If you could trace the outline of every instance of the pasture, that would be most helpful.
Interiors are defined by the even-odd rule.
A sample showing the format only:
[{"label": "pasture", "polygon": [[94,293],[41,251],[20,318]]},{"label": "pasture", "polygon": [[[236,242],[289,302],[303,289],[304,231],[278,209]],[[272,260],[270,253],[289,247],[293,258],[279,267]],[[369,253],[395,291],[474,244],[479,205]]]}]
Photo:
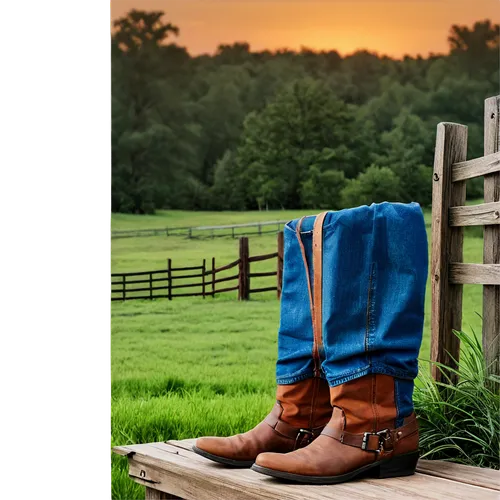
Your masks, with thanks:
[{"label": "pasture", "polygon": [[[237,302],[235,291],[215,298],[117,302],[111,305],[112,399],[112,445],[179,439],[206,434],[229,434],[246,430],[258,422],[272,406],[274,395],[274,365],[277,347],[276,333],[279,319],[279,304],[275,293],[258,294],[250,302]],[[112,272],[128,272],[164,269],[167,258],[172,258],[174,265],[199,265],[202,259],[216,257],[219,266],[238,258],[238,241],[230,238],[218,239],[188,239],[177,237],[153,237],[112,239]],[[239,223],[292,218],[317,211],[231,212],[210,213],[173,211],[162,211],[154,216],[112,215],[112,230]],[[132,499],[145,498],[142,488],[127,478],[125,458],[112,455],[113,499]],[[482,308],[482,290],[481,286],[464,286],[463,330],[479,333],[481,324],[479,316]],[[483,243],[477,232],[465,231],[464,262],[481,262]],[[274,252],[276,248],[276,235],[250,237],[250,255]],[[428,281],[424,338],[420,357],[425,360],[429,357],[430,290]],[[260,271],[273,270],[273,261],[261,263]],[[269,278],[262,278],[262,286],[269,285]],[[426,221],[430,225],[430,213],[426,213]]]}]

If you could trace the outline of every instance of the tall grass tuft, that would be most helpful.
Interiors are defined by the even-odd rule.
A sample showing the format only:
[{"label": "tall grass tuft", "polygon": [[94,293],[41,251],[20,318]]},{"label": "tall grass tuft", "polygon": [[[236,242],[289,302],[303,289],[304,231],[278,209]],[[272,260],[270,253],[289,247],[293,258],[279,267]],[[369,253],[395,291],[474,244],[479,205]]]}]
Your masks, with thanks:
[{"label": "tall grass tuft", "polygon": [[[415,388],[414,403],[420,426],[420,446],[422,458],[447,460],[468,465],[500,469],[499,449],[500,445],[500,378],[488,374],[481,344],[476,336],[454,331],[461,343],[460,359],[457,370],[452,370],[441,364],[435,363],[448,381],[444,383],[438,383],[433,380],[428,370],[420,369],[419,382]],[[457,385],[451,384],[446,370],[459,376]]]}]

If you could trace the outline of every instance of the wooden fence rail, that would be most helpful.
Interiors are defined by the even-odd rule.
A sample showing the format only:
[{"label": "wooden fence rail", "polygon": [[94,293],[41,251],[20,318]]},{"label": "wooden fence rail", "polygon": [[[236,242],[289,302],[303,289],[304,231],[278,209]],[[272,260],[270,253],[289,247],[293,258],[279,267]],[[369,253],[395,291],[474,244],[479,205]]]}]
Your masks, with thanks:
[{"label": "wooden fence rail", "polygon": [[[207,267],[207,262],[204,258],[201,266],[173,267],[171,258],[167,262],[167,269],[141,272],[123,273],[111,273],[111,300],[116,301],[165,298],[170,299],[181,297],[213,297],[217,294],[238,291],[238,300],[249,300],[250,294],[275,291],[280,299],[281,292],[283,269],[283,232],[278,234],[278,252],[249,257],[249,244],[247,236],[240,238],[239,247],[239,258],[231,263],[216,268],[215,256],[211,260],[211,267]],[[275,271],[250,272],[250,264],[265,261],[277,259],[277,265]],[[251,289],[250,285],[252,278],[276,277],[275,283],[270,286]],[[238,273],[227,276],[218,277],[219,273],[231,270],[238,267]],[[227,284],[220,288],[216,288],[222,283]],[[187,283],[183,280],[195,280]]]},{"label": "wooden fence rail", "polygon": [[[462,326],[462,300],[464,284],[476,284],[483,285],[482,343],[487,367],[490,373],[500,375],[500,154],[500,96],[486,98],[484,112],[484,157],[467,160],[467,126],[451,123],[440,123],[437,128],[433,181],[432,214],[432,241],[431,264],[432,298],[431,325],[431,359],[453,369],[457,368],[460,347],[458,338],[453,334],[453,330],[460,330]],[[480,226],[484,227],[483,264],[463,263],[463,232],[465,226]],[[484,176],[484,204],[466,207],[466,180]],[[458,377],[451,371],[443,372],[434,364],[433,375],[436,380],[443,381],[448,377],[456,383]]]},{"label": "wooden fence rail", "polygon": [[283,220],[269,221],[230,225],[205,226],[191,227],[157,228],[149,229],[131,230],[111,231],[111,239],[119,238],[138,237],[165,236],[182,236],[188,238],[205,238],[228,237],[232,238],[252,235],[275,234],[281,231],[283,226],[289,221]]}]

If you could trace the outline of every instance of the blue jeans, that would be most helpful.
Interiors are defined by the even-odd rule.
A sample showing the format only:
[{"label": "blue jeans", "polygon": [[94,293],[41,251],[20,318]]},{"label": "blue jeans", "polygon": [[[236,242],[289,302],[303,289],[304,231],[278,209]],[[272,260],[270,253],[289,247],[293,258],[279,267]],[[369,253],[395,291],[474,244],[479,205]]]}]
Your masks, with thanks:
[{"label": "blue jeans", "polygon": [[314,338],[308,281],[314,289],[314,274],[312,253],[314,216],[303,219],[297,233],[299,219],[288,222],[284,230],[284,269],[278,342],[277,384],[290,384],[316,375],[325,378],[332,387],[371,373],[385,374],[395,377],[396,401],[401,419],[412,412],[413,380],[418,372],[418,355],[422,339],[424,315],[424,302],[428,265],[427,237],[422,211],[417,203],[402,204],[386,202],[326,213],[323,226],[321,339]]}]

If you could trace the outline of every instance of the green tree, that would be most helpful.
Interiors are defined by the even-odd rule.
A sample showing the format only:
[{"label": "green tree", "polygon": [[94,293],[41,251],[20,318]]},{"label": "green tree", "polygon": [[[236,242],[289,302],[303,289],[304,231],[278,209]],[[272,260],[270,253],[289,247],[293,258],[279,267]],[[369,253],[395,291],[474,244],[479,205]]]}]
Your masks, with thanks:
[{"label": "green tree", "polygon": [[219,45],[217,49],[215,57],[220,64],[227,65],[235,65],[243,63],[251,58],[250,47],[248,43],[244,42],[238,42],[231,45],[223,44]]},{"label": "green tree", "polygon": [[449,57],[442,57],[436,59],[429,65],[426,76],[426,83],[429,89],[433,92],[444,86],[446,78],[460,78],[462,74],[459,67],[451,62]]},{"label": "green tree", "polygon": [[227,150],[235,149],[241,134],[246,113],[245,105],[243,96],[250,85],[248,74],[242,67],[224,65],[206,77],[207,88],[205,94],[196,102],[195,111],[195,118],[201,129],[200,145],[201,163],[199,173],[199,179],[205,184],[210,186],[213,182],[213,172],[217,162]]},{"label": "green tree", "polygon": [[148,11],[133,9],[124,16],[114,21],[113,26],[114,26],[113,37],[118,46],[121,50],[135,52],[141,49],[153,47],[157,49],[170,34],[178,35],[180,29],[170,23],[165,23],[161,20],[164,15],[164,11]]},{"label": "green tree", "polygon": [[260,206],[265,205],[295,208],[300,206],[300,190],[302,182],[306,180],[309,168],[313,165],[323,165],[325,169],[334,169],[350,174],[363,168],[363,162],[358,147],[358,134],[363,133],[357,130],[354,110],[337,99],[329,87],[323,82],[310,79],[302,79],[284,87],[268,105],[259,113],[252,113],[247,117],[236,160],[247,183],[248,202],[250,206]]},{"label": "green tree", "polygon": [[387,167],[370,166],[366,171],[362,173],[355,179],[348,180],[346,185],[342,192],[342,202],[345,207],[354,207],[366,204],[377,203],[385,201],[399,201],[399,193],[400,185],[398,177],[392,170]]},{"label": "green tree", "polygon": [[364,50],[360,50],[344,58],[340,67],[341,72],[334,75],[332,80],[337,94],[341,96],[345,102],[356,104],[363,104],[380,92],[380,79],[389,69],[389,59],[380,57],[375,53]]},{"label": "green tree", "polygon": [[342,208],[341,193],[346,184],[345,174],[341,171],[333,170],[327,170],[322,172],[318,166],[314,165],[309,168],[307,179],[302,185],[301,190],[301,198],[303,207],[336,210]]},{"label": "green tree", "polygon": [[489,20],[475,22],[472,28],[462,25],[453,25],[450,30],[448,41],[450,45],[451,55],[456,57],[461,65],[465,68],[469,76],[478,78],[481,75],[489,76],[487,68],[498,67],[498,52],[500,40],[499,32],[500,28],[499,24],[494,24]]},{"label": "green tree", "polygon": [[417,88],[411,83],[404,85],[396,81],[391,80],[387,77],[384,77],[381,82],[384,91],[379,95],[372,98],[361,109],[361,113],[364,118],[372,121],[375,127],[375,133],[380,134],[384,132],[389,131],[393,128],[393,121],[400,113],[403,108],[411,109],[426,99],[426,94]]},{"label": "green tree", "polygon": [[420,118],[404,108],[394,122],[394,127],[391,131],[383,133],[381,137],[381,143],[384,153],[376,157],[376,163],[390,168],[399,179],[399,201],[406,202],[416,201],[423,205],[427,205],[431,203],[432,181],[432,168],[433,158],[432,151],[433,135]]},{"label": "green tree", "polygon": [[181,89],[171,81],[165,79],[159,68],[163,55],[161,44],[170,33],[179,33],[177,28],[160,20],[164,13],[133,10],[115,22],[112,50],[112,210],[140,213],[153,213],[156,207],[182,206],[184,202],[182,195],[186,195],[187,184],[179,185],[189,180],[195,169],[199,131],[189,117],[189,107],[184,104],[185,99]]},{"label": "green tree", "polygon": [[211,190],[212,198],[212,208],[219,210],[243,210],[245,207],[245,187],[243,182],[243,178],[236,169],[235,161],[233,152],[227,150],[222,157],[217,162],[214,171],[214,181]]}]

